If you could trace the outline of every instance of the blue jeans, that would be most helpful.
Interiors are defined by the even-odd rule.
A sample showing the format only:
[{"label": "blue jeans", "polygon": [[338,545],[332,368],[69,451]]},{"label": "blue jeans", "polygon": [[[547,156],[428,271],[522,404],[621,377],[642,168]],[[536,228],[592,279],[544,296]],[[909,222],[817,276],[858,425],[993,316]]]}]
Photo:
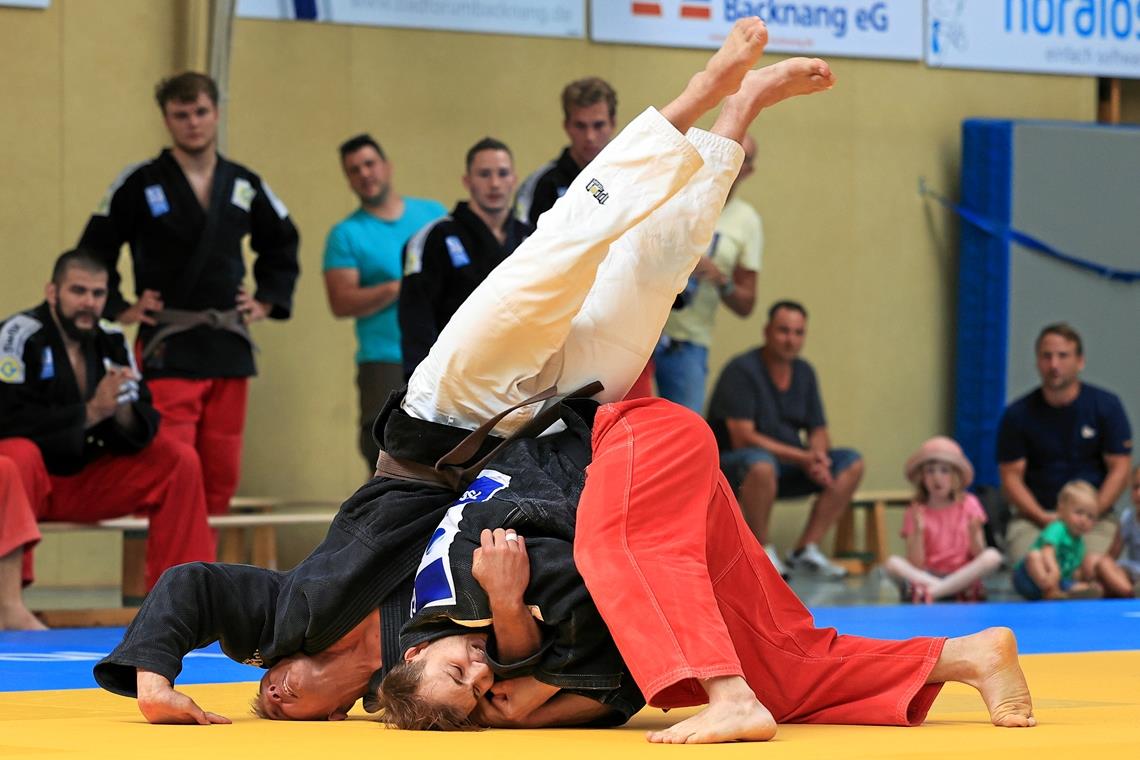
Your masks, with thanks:
[{"label": "blue jeans", "polygon": [[[1013,572],[1012,581],[1014,588],[1021,596],[1030,601],[1036,601],[1042,599],[1043,593],[1029,574],[1024,560],[1018,564]],[[1062,579],[1059,585],[1061,591],[1068,591],[1073,585],[1072,579]]]},{"label": "blue jeans", "polygon": [[[720,466],[734,491],[738,490],[752,466],[758,463],[768,463],[774,468],[778,481],[777,498],[788,498],[804,496],[820,492],[822,487],[809,477],[803,469],[794,464],[780,462],[775,456],[766,450],[756,447],[749,447],[722,453],[720,457]],[[831,462],[831,474],[834,479],[861,459],[861,455],[858,451],[848,448],[836,448],[828,451]]]},{"label": "blue jeans", "polygon": [[690,409],[699,414],[703,414],[705,395],[705,388],[708,372],[707,364],[708,348],[698,344],[682,341],[672,341],[664,337],[654,352],[655,376],[658,393],[661,397]]}]

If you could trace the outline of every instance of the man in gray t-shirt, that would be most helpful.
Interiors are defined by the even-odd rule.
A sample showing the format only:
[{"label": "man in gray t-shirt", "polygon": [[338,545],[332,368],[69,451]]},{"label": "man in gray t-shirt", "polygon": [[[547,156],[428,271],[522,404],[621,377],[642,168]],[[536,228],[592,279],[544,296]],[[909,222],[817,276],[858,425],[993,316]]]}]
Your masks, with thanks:
[{"label": "man in gray t-shirt", "polygon": [[817,544],[847,509],[864,472],[860,453],[850,448],[831,449],[817,380],[811,365],[799,357],[806,335],[807,312],[802,305],[791,301],[778,301],[769,310],[764,345],[733,358],[723,369],[710,400],[708,419],[720,448],[722,469],[737,494],[746,521],[782,574],[787,574],[772,545],[767,543],[770,514],[776,498],[818,494],[807,523],[788,561],[794,570],[812,572],[829,578],[842,578],[847,571],[829,561]]}]

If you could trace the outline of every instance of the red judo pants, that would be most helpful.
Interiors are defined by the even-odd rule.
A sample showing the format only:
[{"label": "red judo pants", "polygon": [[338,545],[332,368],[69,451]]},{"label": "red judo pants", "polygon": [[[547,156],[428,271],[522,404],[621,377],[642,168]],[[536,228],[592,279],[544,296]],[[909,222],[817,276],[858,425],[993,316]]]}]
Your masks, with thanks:
[{"label": "red judo pants", "polygon": [[923,721],[942,684],[925,684],[946,639],[925,637],[896,642],[836,634],[835,628],[816,628],[812,616],[772,566],[743,519],[738,503],[719,469],[716,443],[705,421],[687,409],[660,399],[642,399],[601,406],[593,426],[593,457],[578,508],[575,554],[577,566],[637,683],[651,706],[680,708],[708,702],[698,679],[730,675],[743,676],[777,721],[850,724],[917,725]]},{"label": "red judo pants", "polygon": [[92,462],[76,475],[58,476],[48,474],[38,447],[29,439],[13,438],[0,440],[0,461],[11,460],[19,474],[27,507],[5,515],[0,524],[0,557],[21,546],[25,547],[23,578],[25,585],[33,580],[32,546],[40,539],[36,521],[94,521],[140,513],[149,517],[146,571],[148,591],[166,568],[186,562],[214,560],[215,554],[214,538],[208,526],[201,472],[195,451],[161,431],[141,452],[129,455],[105,455]]},{"label": "red judo pants", "polygon": [[209,514],[226,514],[229,510],[230,500],[236,492],[240,476],[242,442],[247,408],[248,378],[216,378],[204,379],[158,378],[147,381],[153,397],[153,404],[162,416],[162,429],[197,451]]}]

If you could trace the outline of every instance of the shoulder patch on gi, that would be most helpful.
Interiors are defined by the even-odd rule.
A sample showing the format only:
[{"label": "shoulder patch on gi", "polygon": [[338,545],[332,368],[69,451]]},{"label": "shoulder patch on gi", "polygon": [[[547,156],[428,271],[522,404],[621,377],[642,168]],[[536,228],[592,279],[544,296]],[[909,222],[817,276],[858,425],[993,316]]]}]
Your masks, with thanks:
[{"label": "shoulder patch on gi", "polygon": [[281,220],[289,217],[289,211],[285,205],[273,192],[266,181],[262,178],[261,183],[261,188],[272,207]]},{"label": "shoulder patch on gi", "polygon": [[448,510],[429,542],[416,573],[411,609],[413,615],[419,610],[434,606],[448,606],[456,603],[455,583],[452,575],[450,552],[466,507],[472,504],[485,502],[510,484],[511,476],[489,469],[481,472],[460,497]]},{"label": "shoulder patch on gi", "polygon": [[253,200],[256,195],[256,192],[249,180],[239,177],[235,179],[232,190],[230,202],[244,211],[249,212]]},{"label": "shoulder patch on gi", "polygon": [[11,384],[25,383],[26,367],[23,357],[24,349],[28,339],[42,328],[42,322],[25,314],[17,314],[0,325],[0,382]]},{"label": "shoulder patch on gi", "polygon": [[408,240],[404,265],[404,276],[422,273],[423,269],[423,255],[427,237],[438,224],[453,221],[449,215],[439,219],[431,221],[422,227]]},{"label": "shoulder patch on gi", "polygon": [[170,211],[170,207],[163,188],[160,184],[155,184],[144,187],[144,195],[152,216],[156,218],[162,216]]},{"label": "shoulder patch on gi", "polygon": [[461,268],[471,263],[469,256],[462,242],[458,236],[450,235],[445,238],[445,244],[453,267],[457,268]]},{"label": "shoulder patch on gi", "polygon": [[130,164],[117,176],[108,189],[95,210],[94,214],[100,216],[108,216],[110,212],[110,207],[113,196],[125,182],[136,170],[147,162],[143,161]]}]

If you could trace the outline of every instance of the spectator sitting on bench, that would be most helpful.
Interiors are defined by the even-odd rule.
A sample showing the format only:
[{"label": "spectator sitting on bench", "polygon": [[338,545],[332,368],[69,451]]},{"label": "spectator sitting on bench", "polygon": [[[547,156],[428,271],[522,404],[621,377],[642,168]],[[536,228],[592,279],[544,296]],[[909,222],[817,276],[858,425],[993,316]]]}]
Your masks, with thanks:
[{"label": "spectator sitting on bench", "polygon": [[[25,584],[32,582],[32,546],[41,538],[35,520],[92,522],[144,511],[149,517],[146,581],[148,589],[165,569],[179,563],[214,560],[214,538],[208,526],[200,464],[194,449],[159,432],[159,421],[124,334],[98,320],[107,298],[108,273],[105,264],[80,248],[60,255],[45,290],[45,303],[12,316],[0,325],[0,455],[13,461],[25,498],[10,497],[0,527],[0,610],[14,610],[12,620],[0,619],[0,628],[40,628],[19,600],[20,580]],[[15,484],[0,487],[11,494]]]},{"label": "spectator sitting on bench", "polygon": [[708,419],[720,447],[722,469],[738,496],[745,520],[782,576],[788,573],[767,539],[771,511],[776,497],[792,497],[818,493],[808,521],[793,551],[788,558],[793,570],[812,572],[828,578],[844,578],[847,570],[827,560],[817,544],[848,508],[863,475],[862,455],[850,448],[831,449],[819,388],[812,366],[799,357],[805,340],[807,311],[799,302],[779,301],[770,307],[764,331],[765,344],[735,357],[726,365],[718,379],[709,406]]}]

